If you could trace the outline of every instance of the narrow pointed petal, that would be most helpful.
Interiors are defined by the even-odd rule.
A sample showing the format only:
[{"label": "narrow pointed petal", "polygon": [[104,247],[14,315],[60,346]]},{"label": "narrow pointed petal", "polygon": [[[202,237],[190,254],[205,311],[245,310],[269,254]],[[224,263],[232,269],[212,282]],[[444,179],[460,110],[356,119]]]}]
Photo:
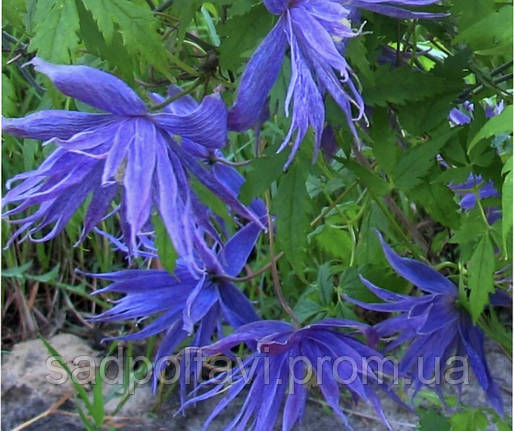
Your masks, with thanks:
[{"label": "narrow pointed petal", "polygon": [[264,3],[267,9],[272,13],[277,15],[283,13],[287,8],[289,4],[289,0],[264,0]]},{"label": "narrow pointed petal", "polygon": [[150,215],[152,196],[152,180],[156,158],[156,146],[154,142],[156,138],[156,131],[152,124],[145,120],[136,120],[134,128],[134,138],[128,150],[127,165],[124,178],[124,183],[125,199],[127,207],[127,212],[126,216],[131,228],[131,245],[135,247],[136,235],[140,232]]},{"label": "narrow pointed petal", "polygon": [[[229,128],[236,131],[243,131],[252,127],[258,120],[267,99],[269,93],[280,72],[281,67],[287,44],[286,35],[284,29],[284,21],[282,16],[274,27],[259,46],[247,64],[240,83],[236,101],[232,108],[230,109],[228,118]],[[283,0],[270,1],[270,7],[275,7],[274,2],[278,6],[282,3],[288,3]]]},{"label": "narrow pointed petal", "polygon": [[421,289],[431,293],[439,293],[453,295],[457,295],[457,290],[454,284],[445,277],[427,265],[417,260],[401,257],[392,250],[385,241],[380,233],[378,233],[379,238],[385,255],[388,261],[395,271],[404,278]]},{"label": "narrow pointed petal", "polygon": [[27,138],[45,141],[55,138],[64,139],[69,139],[74,135],[85,130],[113,121],[112,115],[108,114],[96,114],[72,111],[54,110],[44,110],[33,113],[21,118],[2,118],[2,132],[21,138]]},{"label": "narrow pointed petal", "polygon": [[[449,15],[448,14],[442,13],[433,13],[412,11],[389,5],[385,4],[378,4],[378,2],[371,2],[367,0],[360,1],[356,1],[352,2],[352,6],[368,10],[377,13],[399,19],[420,19],[443,18]],[[434,2],[428,3],[419,1],[418,3],[408,2],[402,2],[401,4],[418,6],[419,5],[435,3]],[[387,3],[400,3],[390,1]]]},{"label": "narrow pointed petal", "polygon": [[93,197],[89,205],[84,221],[83,229],[80,237],[78,243],[82,242],[92,229],[100,222],[107,212],[118,190],[118,185],[116,184],[99,188],[94,191]]},{"label": "narrow pointed petal", "polygon": [[42,73],[48,76],[56,87],[65,95],[72,97],[98,109],[120,115],[142,115],[146,113],[146,108],[143,102],[135,92],[121,80],[113,75],[88,66],[76,65],[55,65],[47,62],[40,58],[36,57],[31,62],[37,71]]},{"label": "narrow pointed petal", "polygon": [[226,145],[227,129],[227,113],[225,105],[219,94],[216,94],[205,97],[196,110],[182,115],[165,113],[157,113],[150,116],[153,121],[160,127],[172,136],[177,135],[209,148],[221,148]]},{"label": "narrow pointed petal", "polygon": [[255,223],[249,223],[232,236],[228,242],[224,246],[222,251],[219,256],[219,259],[227,275],[234,277],[238,275],[242,270],[247,261],[249,256],[252,251],[261,232],[261,228]]},{"label": "narrow pointed petal", "polygon": [[410,297],[406,295],[402,295],[379,287],[375,285],[361,275],[359,275],[361,282],[372,292],[381,299],[385,301],[399,301],[409,299]]},{"label": "narrow pointed petal", "polygon": [[502,398],[498,387],[494,380],[490,374],[484,349],[483,340],[483,334],[480,328],[472,324],[471,319],[467,316],[459,321],[459,332],[466,352],[468,356],[474,373],[486,394],[488,401],[493,408],[502,416],[504,411]]},{"label": "narrow pointed petal", "polygon": [[248,323],[259,320],[259,317],[251,303],[245,295],[231,283],[224,282],[220,284],[218,291],[219,292],[220,302],[224,315],[228,322],[232,327],[237,328]]}]

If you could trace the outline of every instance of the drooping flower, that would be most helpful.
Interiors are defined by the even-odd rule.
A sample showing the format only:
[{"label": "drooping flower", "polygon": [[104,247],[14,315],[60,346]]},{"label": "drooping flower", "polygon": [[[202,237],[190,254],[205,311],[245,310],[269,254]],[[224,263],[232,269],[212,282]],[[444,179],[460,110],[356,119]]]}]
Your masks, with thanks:
[{"label": "drooping flower", "polygon": [[[465,183],[454,185],[450,185],[449,187],[460,196],[460,206],[463,210],[470,211],[476,206],[477,194],[480,200],[490,198],[501,197],[492,180],[485,182],[481,176],[471,174]],[[488,206],[485,209],[487,219],[489,224],[493,224],[496,220],[500,219],[502,214],[501,210],[495,207]],[[478,192],[475,194],[475,189]]]},{"label": "drooping flower", "polygon": [[[441,396],[444,372],[448,360],[455,354],[459,357],[467,357],[472,369],[490,404],[498,413],[503,414],[503,405],[499,389],[489,370],[484,349],[484,336],[482,330],[472,322],[469,312],[458,304],[458,289],[452,282],[429,266],[417,260],[401,257],[395,253],[379,234],[384,253],[389,263],[396,273],[427,293],[418,297],[399,294],[378,287],[363,277],[361,279],[365,286],[385,303],[366,303],[346,297],[347,299],[365,309],[384,312],[395,312],[399,314],[377,324],[373,327],[381,337],[389,337],[397,333],[398,337],[388,344],[386,350],[389,351],[407,343],[408,348],[400,362],[399,372],[411,376],[414,396],[423,385],[430,386]],[[460,392],[462,381],[462,369],[451,376]],[[434,382],[430,385],[426,382],[435,377]]]},{"label": "drooping flower", "polygon": [[[470,124],[473,119],[474,108],[474,104],[469,101],[464,101],[460,107],[453,108],[450,110],[449,117],[450,122],[455,126],[460,126]],[[502,100],[498,103],[485,103],[485,117],[490,118],[498,115],[502,113],[504,109],[504,101]]]},{"label": "drooping flower", "polygon": [[[349,21],[350,15],[355,8],[365,8],[388,14],[402,10],[394,6],[379,5],[377,1],[305,0],[264,0],[265,5],[271,14],[280,15],[276,24],[257,49],[248,63],[241,79],[236,101],[229,113],[229,128],[239,131],[246,130],[255,124],[264,108],[269,93],[279,74],[287,46],[290,50],[291,64],[291,75],[285,102],[286,115],[288,116],[292,105],[291,123],[289,131],[278,150],[283,150],[294,137],[289,158],[285,165],[285,169],[292,161],[309,128],[313,128],[315,139],[315,157],[320,147],[323,129],[325,125],[324,95],[328,92],[343,111],[352,132],[357,139],[357,132],[353,123],[364,117],[364,103],[352,79],[353,72],[344,57],[338,49],[341,41],[357,36],[359,32],[352,29]],[[384,3],[419,6],[434,3],[435,1],[413,1],[403,0]],[[440,13],[415,16],[424,18],[440,16]]]},{"label": "drooping flower", "polygon": [[136,318],[140,320],[157,317],[139,332],[107,339],[134,340],[141,340],[160,333],[165,333],[155,356],[154,385],[155,390],[160,375],[166,364],[166,357],[172,354],[178,345],[186,339],[190,334],[195,333],[191,346],[201,346],[208,344],[216,331],[219,336],[223,336],[221,326],[223,319],[234,328],[259,319],[251,303],[241,291],[230,281],[230,277],[236,277],[243,269],[261,231],[260,225],[252,221],[242,228],[227,241],[225,245],[208,256],[204,253],[204,261],[197,265],[206,269],[199,279],[194,277],[184,263],[179,259],[173,275],[163,270],[124,270],[119,272],[89,275],[114,282],[108,286],[93,293],[114,292],[124,294],[111,309],[91,318],[93,322],[121,321]]},{"label": "drooping flower", "polygon": [[[49,240],[59,233],[80,205],[92,194],[86,215],[81,240],[105,215],[120,189],[122,193],[119,211],[125,240],[131,250],[136,247],[136,236],[142,232],[149,219],[153,204],[157,208],[178,253],[185,259],[191,260],[196,246],[203,243],[202,235],[211,229],[194,210],[195,198],[188,177],[188,170],[238,214],[248,219],[258,221],[257,217],[237,200],[215,177],[211,172],[200,165],[188,150],[188,143],[214,151],[224,146],[226,139],[226,110],[219,95],[206,96],[200,106],[189,98],[182,98],[174,102],[168,112],[150,113],[138,95],[122,81],[110,74],[87,66],[67,66],[50,64],[39,58],[30,61],[38,71],[47,75],[61,92],[107,113],[103,114],[53,110],[42,111],[17,119],[3,119],[3,132],[20,137],[37,139],[56,144],[58,148],[34,171],[18,175],[8,182],[8,188],[13,182],[22,181],[8,192],[4,199],[3,205],[18,204],[5,213],[8,216],[18,214],[33,206],[39,205],[36,211],[27,217],[11,221],[22,226],[13,234],[13,239],[24,233],[30,236],[52,225],[51,231],[35,241]],[[184,144],[178,143],[174,136],[179,136]]]},{"label": "drooping flower", "polygon": [[[362,399],[373,406],[384,423],[391,429],[382,409],[380,401],[375,390],[380,388],[396,401],[403,405],[397,397],[381,379],[377,372],[394,373],[394,364],[385,360],[382,355],[358,340],[353,333],[343,333],[338,329],[345,328],[366,332],[369,328],[366,324],[340,319],[327,319],[297,330],[290,324],[280,321],[258,321],[242,326],[230,335],[209,346],[200,349],[204,357],[221,353],[233,358],[230,349],[244,343],[254,352],[239,362],[234,368],[200,384],[195,391],[196,395],[189,399],[182,407],[225,393],[204,424],[203,429],[207,429],[212,421],[248,386],[246,398],[240,410],[224,431],[235,429],[273,430],[283,404],[282,430],[289,431],[302,419],[307,399],[308,388],[314,384],[318,386],[327,403],[347,427],[352,429],[340,406],[340,390],[342,386],[349,391],[355,402]],[[211,388],[198,394],[201,389],[206,387]]]}]

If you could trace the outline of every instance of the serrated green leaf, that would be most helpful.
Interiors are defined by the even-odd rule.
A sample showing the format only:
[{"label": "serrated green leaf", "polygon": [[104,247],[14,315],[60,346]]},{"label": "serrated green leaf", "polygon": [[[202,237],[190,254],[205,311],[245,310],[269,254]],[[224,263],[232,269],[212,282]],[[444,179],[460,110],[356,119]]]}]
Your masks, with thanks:
[{"label": "serrated green leaf", "polygon": [[240,195],[240,199],[243,203],[248,204],[256,197],[262,195],[274,181],[276,181],[282,174],[282,168],[287,158],[287,154],[286,150],[276,155],[275,151],[271,150],[263,157],[252,160],[250,164],[250,170],[246,176],[246,180],[241,189]]},{"label": "serrated green leaf", "polygon": [[512,132],[513,125],[512,120],[514,111],[513,110],[513,104],[506,107],[502,113],[489,119],[473,138],[470,143],[467,150],[468,154],[470,154],[471,150],[477,145],[480,140],[495,135],[502,133],[508,132]]},{"label": "serrated green leaf", "polygon": [[117,33],[121,35],[125,47],[130,55],[140,55],[145,62],[153,65],[164,75],[169,76],[168,63],[169,54],[157,31],[158,21],[154,16],[151,10],[128,0],[82,0],[83,4],[91,13],[107,44],[111,45]]},{"label": "serrated green leaf", "polygon": [[307,297],[302,295],[302,297],[298,301],[295,306],[293,310],[296,316],[299,320],[302,323],[317,314],[323,311],[323,307],[317,303],[313,300]]},{"label": "serrated green leaf", "polygon": [[178,39],[183,40],[187,28],[193,19],[195,14],[202,6],[203,0],[174,0],[171,9],[171,15],[179,17],[178,30]]},{"label": "serrated green leaf", "polygon": [[445,185],[437,183],[430,184],[428,183],[422,183],[415,188],[409,191],[409,195],[421,205],[430,215],[433,219],[452,229],[456,229],[459,225],[458,206],[454,200],[454,193]]},{"label": "serrated green leaf", "polygon": [[306,189],[306,171],[298,159],[291,167],[287,173],[283,175],[279,184],[274,201],[273,207],[276,213],[277,242],[280,247],[298,275],[302,278],[304,277],[303,271],[304,263],[306,257],[307,235],[310,220],[308,215],[311,211],[311,202]]},{"label": "serrated green leaf", "polygon": [[423,178],[436,163],[436,156],[444,145],[457,131],[451,130],[445,132],[428,142],[408,149],[399,159],[397,164],[392,174],[395,186],[405,191],[412,189],[421,183]]},{"label": "serrated green leaf", "polygon": [[9,78],[6,74],[2,73],[2,113],[8,117],[15,116],[18,110],[16,103],[16,94],[15,89],[13,84]]},{"label": "serrated green leaf", "polygon": [[435,409],[424,409],[419,411],[420,417],[420,421],[418,427],[418,431],[450,431],[450,424],[449,420],[442,415]]},{"label": "serrated green leaf", "polygon": [[219,26],[219,33],[222,39],[221,45],[219,49],[220,53],[219,61],[221,66],[226,69],[237,70],[243,62],[242,55],[248,56],[250,50],[254,50],[257,46],[260,40],[267,34],[271,27],[273,22],[272,17],[263,5],[258,5],[249,10],[248,12],[228,20],[225,24]]},{"label": "serrated green leaf", "polygon": [[323,304],[330,304],[333,292],[334,292],[334,285],[332,279],[333,272],[330,263],[326,262],[318,267],[318,272],[316,280],[316,284],[319,289],[319,296]]},{"label": "serrated green leaf", "polygon": [[468,269],[469,278],[468,281],[470,292],[470,297],[469,297],[471,313],[474,321],[477,321],[484,308],[489,302],[489,294],[494,292],[494,281],[493,277],[494,271],[494,250],[490,239],[488,235],[484,235],[475,250],[469,262]]},{"label": "serrated green leaf", "polygon": [[51,62],[65,64],[69,64],[79,44],[78,32],[80,27],[79,17],[76,6],[75,0],[39,0],[36,4],[35,14],[33,18],[35,23],[35,31],[29,45],[29,51],[33,52],[37,52],[37,55]]},{"label": "serrated green leaf", "polygon": [[417,72],[408,67],[403,67],[391,70],[390,66],[379,66],[375,74],[375,84],[364,89],[363,93],[363,97],[367,105],[371,106],[376,105],[385,107],[388,103],[403,104],[409,101],[418,101],[427,98],[431,98],[435,95],[448,91],[447,83],[443,77],[439,77],[428,73]]},{"label": "serrated green leaf", "polygon": [[370,170],[351,160],[344,160],[344,165],[358,177],[359,179],[370,191],[378,196],[382,196],[388,193],[392,190],[392,186],[375,173]]},{"label": "serrated green leaf", "polygon": [[477,409],[470,408],[462,412],[457,413],[453,415],[450,419],[451,426],[450,431],[480,431],[484,430],[487,426],[489,422],[487,418],[484,413]]}]

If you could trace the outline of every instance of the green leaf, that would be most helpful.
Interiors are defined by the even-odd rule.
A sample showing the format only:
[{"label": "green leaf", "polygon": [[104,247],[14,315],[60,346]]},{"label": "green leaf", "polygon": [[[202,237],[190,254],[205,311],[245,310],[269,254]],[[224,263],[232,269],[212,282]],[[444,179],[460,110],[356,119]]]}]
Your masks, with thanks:
[{"label": "green leaf", "polygon": [[[120,32],[115,33],[109,44],[107,44],[99,28],[90,11],[87,10],[81,1],[77,1],[77,6],[80,19],[80,36],[88,51],[102,59],[105,59],[118,75],[128,83],[132,83],[133,79],[133,56],[129,55],[126,49],[123,45],[123,41]],[[78,109],[83,111],[88,105],[83,106]]]},{"label": "green leaf", "polygon": [[272,17],[263,5],[259,5],[252,8],[249,12],[230,19],[224,24],[219,27],[219,33],[222,39],[221,45],[219,49],[220,53],[219,61],[221,66],[226,69],[236,70],[243,62],[242,56],[247,57],[257,46],[259,42],[268,32],[271,28],[273,22]]},{"label": "green leaf", "polygon": [[467,153],[470,154],[471,150],[476,146],[481,139],[484,139],[497,134],[508,132],[508,133],[512,132],[513,125],[512,120],[514,111],[513,110],[513,105],[508,105],[500,115],[490,118],[485,124],[473,138],[468,146]]},{"label": "green leaf", "polygon": [[437,410],[433,409],[420,409],[419,412],[420,417],[420,421],[418,427],[418,431],[450,431],[450,424],[449,420],[440,414]]},{"label": "green leaf", "polygon": [[93,399],[91,411],[91,414],[96,424],[100,429],[104,422],[105,416],[105,402],[102,389],[103,389],[103,385],[102,374],[99,369],[97,373],[93,389]]},{"label": "green leaf", "polygon": [[172,6],[171,11],[171,15],[179,17],[178,30],[178,39],[183,40],[187,28],[191,22],[194,17],[196,12],[199,10],[203,3],[203,0],[174,0]]},{"label": "green leaf", "polygon": [[26,11],[26,0],[2,0],[2,14],[4,22],[4,25],[8,23],[15,27],[22,28],[24,27],[23,22],[23,16]]},{"label": "green leaf", "polygon": [[393,69],[389,66],[378,66],[375,75],[375,81],[374,85],[365,88],[363,92],[363,97],[367,105],[371,106],[376,105],[386,107],[388,103],[403,104],[409,101],[418,101],[426,98],[430,98],[437,94],[443,93],[447,91],[447,84],[444,78],[431,74],[413,71],[410,67],[402,67]]},{"label": "green leaf", "polygon": [[344,160],[344,165],[355,174],[370,191],[378,196],[382,196],[388,193],[392,190],[392,186],[372,171],[355,162],[351,160]]},{"label": "green leaf", "polygon": [[169,54],[157,31],[158,21],[149,9],[127,0],[82,0],[83,4],[91,13],[104,37],[106,44],[111,45],[118,32],[121,36],[125,47],[130,55],[139,55],[146,63],[154,65],[158,70],[166,76],[170,76],[168,65]]},{"label": "green leaf", "polygon": [[2,114],[9,117],[14,116],[18,113],[16,93],[14,85],[6,74],[2,73]]},{"label": "green leaf", "polygon": [[152,222],[154,227],[155,235],[155,245],[158,251],[158,255],[162,265],[168,272],[173,273],[176,266],[176,262],[178,255],[171,241],[165,226],[161,219],[157,214],[152,217]]},{"label": "green leaf", "polygon": [[277,192],[274,198],[273,207],[276,213],[277,242],[280,247],[298,275],[302,278],[304,278],[303,270],[306,257],[307,235],[310,219],[308,215],[311,211],[311,202],[306,189],[306,170],[304,165],[299,158],[290,168],[288,172],[282,176]]},{"label": "green leaf", "polygon": [[32,263],[32,261],[30,261],[20,266],[11,268],[4,269],[0,272],[2,277],[13,278],[19,278],[23,279],[25,276],[25,271],[31,267]]},{"label": "green leaf", "polygon": [[457,413],[453,415],[450,419],[451,426],[450,431],[480,431],[484,430],[487,426],[489,422],[487,418],[484,413],[477,409],[470,408],[462,412]]},{"label": "green leaf", "polygon": [[342,229],[331,225],[329,219],[326,224],[322,227],[321,232],[316,235],[315,238],[321,249],[330,255],[345,262],[349,261],[352,249],[353,242],[349,233]]},{"label": "green leaf", "polygon": [[216,31],[216,27],[215,26],[212,18],[207,8],[203,6],[202,5],[201,12],[202,16],[204,19],[207,28],[207,32],[209,36],[211,42],[214,46],[219,47],[220,43],[220,39]]},{"label": "green leaf", "polygon": [[194,191],[197,195],[201,202],[208,206],[214,213],[218,215],[226,221],[229,226],[232,222],[232,219],[229,214],[227,207],[223,201],[209,189],[204,185],[197,179],[193,178],[191,182]]},{"label": "green leaf", "polygon": [[409,191],[409,195],[421,205],[429,214],[433,219],[452,229],[457,229],[459,225],[458,205],[454,200],[454,194],[446,185],[438,183],[433,183],[431,184],[426,182],[419,185],[415,188]]},{"label": "green leaf", "polygon": [[48,272],[44,274],[38,275],[27,275],[27,278],[44,283],[48,283],[52,281],[56,280],[59,274],[60,266],[60,264],[57,264],[53,269]]},{"label": "green leaf", "polygon": [[50,354],[58,363],[63,369],[71,380],[74,388],[77,394],[84,403],[87,409],[91,414],[92,410],[92,405],[90,401],[86,391],[83,386],[79,383],[74,375],[68,366],[66,362],[62,357],[49,343],[46,339],[40,336],[42,342]]},{"label": "green leaf", "polygon": [[450,130],[438,136],[430,141],[408,149],[399,159],[397,164],[392,174],[395,186],[405,191],[412,189],[421,183],[423,178],[436,163],[435,157],[444,145],[453,135],[457,133],[457,130]]},{"label": "green leaf", "polygon": [[488,235],[484,235],[480,241],[469,262],[468,269],[469,278],[468,281],[470,292],[470,307],[473,321],[477,321],[484,308],[489,302],[489,294],[494,292],[494,281],[493,277],[494,271],[494,250],[490,239]]},{"label": "green leaf", "polygon": [[250,170],[246,176],[246,180],[241,189],[240,195],[240,199],[243,203],[248,204],[256,197],[262,195],[269,187],[276,180],[282,175],[282,168],[287,158],[287,153],[285,150],[277,155],[273,149],[268,150],[265,155],[266,156],[251,160]]},{"label": "green leaf", "polygon": [[80,27],[79,17],[74,0],[39,0],[36,4],[35,14],[33,19],[36,24],[34,33],[29,45],[29,51],[33,52],[37,50],[37,55],[51,62],[68,64],[73,57],[79,45],[79,38],[77,33]]},{"label": "green leaf", "polygon": [[334,291],[334,285],[332,279],[333,272],[330,263],[326,262],[319,266],[317,275],[316,284],[319,290],[319,295],[322,303],[327,305],[331,303],[332,296]]},{"label": "green leaf", "polygon": [[512,157],[507,161],[504,169],[508,172],[505,178],[502,189],[502,231],[503,249],[506,250],[507,248],[507,241],[512,239],[509,235],[513,226],[513,174],[512,165],[513,161]]},{"label": "green leaf", "polygon": [[458,34],[454,39],[454,44],[462,43],[466,43],[476,52],[483,55],[498,54],[504,54],[508,55],[512,53],[512,47],[513,31],[512,24],[513,8],[510,4],[500,8],[500,9],[487,15],[482,19]]},{"label": "green leaf", "polygon": [[313,300],[303,295],[302,295],[296,304],[293,310],[296,316],[299,320],[302,323],[319,313],[324,311],[323,307],[321,306]]}]

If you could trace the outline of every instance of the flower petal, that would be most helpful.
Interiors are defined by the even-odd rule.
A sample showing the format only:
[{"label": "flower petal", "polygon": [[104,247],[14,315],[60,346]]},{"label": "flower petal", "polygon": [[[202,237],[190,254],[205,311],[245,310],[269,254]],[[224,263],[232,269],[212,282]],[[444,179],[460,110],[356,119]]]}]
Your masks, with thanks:
[{"label": "flower petal", "polygon": [[[284,29],[284,19],[281,17],[277,23],[256,50],[247,64],[240,82],[236,101],[230,110],[228,118],[229,128],[236,131],[243,131],[249,129],[258,121],[270,91],[279,74],[281,67],[287,44],[286,35]],[[274,8],[273,3],[288,3],[283,0],[270,1],[270,7]]]},{"label": "flower petal", "polygon": [[107,124],[113,120],[112,115],[108,114],[99,114],[59,110],[44,110],[33,113],[21,118],[2,118],[2,132],[21,138],[27,138],[45,141],[55,138],[64,139],[68,139],[77,133],[82,132],[91,128]]},{"label": "flower petal", "polygon": [[76,65],[57,65],[49,63],[40,58],[36,57],[29,63],[33,64],[36,70],[48,76],[59,91],[68,96],[72,97],[98,109],[120,115],[142,115],[146,113],[146,108],[143,102],[135,92],[126,84],[121,80],[113,75],[88,66]]},{"label": "flower petal", "polygon": [[171,135],[177,135],[209,148],[221,148],[226,145],[227,131],[227,113],[225,105],[219,93],[205,97],[197,109],[191,112],[179,115],[180,114],[160,113],[152,114],[150,117],[158,126]]},{"label": "flower petal", "polygon": [[421,289],[431,293],[438,293],[457,296],[457,289],[454,284],[445,277],[427,265],[417,260],[401,257],[394,252],[388,245],[383,238],[381,234],[377,232],[385,255],[389,263],[398,274]]}]

